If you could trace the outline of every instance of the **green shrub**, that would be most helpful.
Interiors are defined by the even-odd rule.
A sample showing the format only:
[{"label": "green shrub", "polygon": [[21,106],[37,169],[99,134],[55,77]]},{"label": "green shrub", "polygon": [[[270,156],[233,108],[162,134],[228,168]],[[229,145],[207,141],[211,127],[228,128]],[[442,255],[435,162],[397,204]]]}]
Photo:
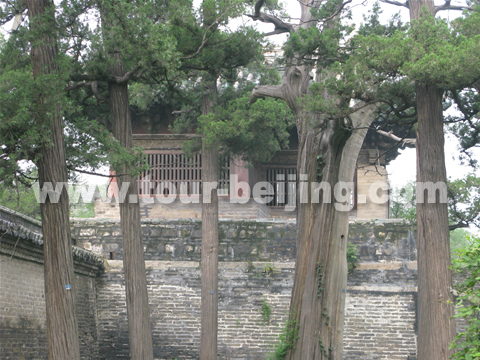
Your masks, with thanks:
[{"label": "green shrub", "polygon": [[263,299],[262,308],[261,310],[262,312],[265,323],[268,324],[270,321],[270,316],[272,311],[271,306],[267,303],[266,299]]},{"label": "green shrub", "polygon": [[454,286],[458,294],[457,301],[457,314],[453,317],[464,319],[466,323],[467,328],[456,337],[450,347],[457,351],[452,357],[453,359],[464,360],[480,359],[480,238],[476,237],[471,237],[471,246],[457,251],[458,258],[453,260],[453,267],[456,272],[460,272],[466,275],[465,280],[461,283]]},{"label": "green shrub", "polygon": [[285,326],[282,332],[279,336],[279,341],[277,344],[273,353],[267,356],[267,360],[283,360],[288,351],[295,349],[295,344],[298,339],[298,331],[299,327],[298,322],[292,317],[285,323]]},{"label": "green shrub", "polygon": [[348,242],[347,247],[347,260],[348,270],[348,274],[352,274],[357,265],[355,264],[358,262],[357,249],[357,245],[354,245]]}]

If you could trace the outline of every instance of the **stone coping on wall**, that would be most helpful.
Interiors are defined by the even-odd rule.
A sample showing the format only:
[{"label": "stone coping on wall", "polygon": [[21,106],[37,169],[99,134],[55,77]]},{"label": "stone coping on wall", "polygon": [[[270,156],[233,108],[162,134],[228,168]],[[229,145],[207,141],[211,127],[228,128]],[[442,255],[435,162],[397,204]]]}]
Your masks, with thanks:
[{"label": "stone coping on wall", "polygon": [[[241,219],[219,218],[219,223],[225,222],[242,223],[254,223],[277,224],[285,223],[288,224],[296,224],[296,218],[273,218],[251,219]],[[144,218],[140,220],[142,224],[178,224],[201,223],[201,219],[195,218],[182,218],[178,219],[170,218]],[[398,224],[412,226],[402,219],[357,219],[350,219],[348,224],[369,224],[377,226],[381,226],[389,224]],[[120,219],[96,218],[71,218],[71,221],[81,223],[104,224],[110,223],[113,224],[120,224]]]},{"label": "stone coping on wall", "polygon": [[[44,262],[43,247],[43,236],[41,226],[41,222],[2,206],[0,208],[0,253],[13,257],[20,258],[40,263]],[[91,276],[95,276],[99,272],[104,270],[104,259],[99,255],[76,246],[72,246],[72,251],[75,268],[75,272]]]}]

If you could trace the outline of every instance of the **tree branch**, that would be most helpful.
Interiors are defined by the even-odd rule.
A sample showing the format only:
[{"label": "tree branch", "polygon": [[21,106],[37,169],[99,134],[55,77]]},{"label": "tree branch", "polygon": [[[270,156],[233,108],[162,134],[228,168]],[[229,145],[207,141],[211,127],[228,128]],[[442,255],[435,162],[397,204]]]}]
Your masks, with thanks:
[{"label": "tree branch", "polygon": [[333,14],[328,17],[324,19],[321,19],[322,22],[326,22],[332,19],[338,15],[343,9],[346,5],[352,2],[352,0],[346,0],[348,1],[344,1],[341,5]]},{"label": "tree branch", "polygon": [[399,6],[405,7],[409,9],[409,7],[407,3],[403,3],[393,0],[379,0],[382,2],[394,5]]},{"label": "tree branch", "polygon": [[76,84],[69,86],[65,87],[65,91],[69,91],[77,89],[83,87],[90,87],[92,91],[93,94],[97,100],[108,103],[109,100],[100,94],[98,90],[98,84],[97,80],[92,82],[80,82]]},{"label": "tree branch", "polygon": [[404,147],[406,145],[416,145],[416,139],[412,138],[401,138],[393,134],[393,131],[391,131],[387,132],[382,130],[376,129],[375,131],[380,134],[391,139],[400,143],[403,143]]},{"label": "tree branch", "polygon": [[116,76],[112,78],[118,83],[116,84],[123,84],[129,81],[134,74],[139,70],[142,68],[140,67],[142,66],[138,65],[121,77],[118,77]]},{"label": "tree branch", "polygon": [[189,113],[195,109],[195,107],[192,107],[186,110],[181,110],[173,111],[172,114],[174,115],[186,113]]},{"label": "tree branch", "polygon": [[271,35],[284,33],[293,31],[295,27],[291,24],[287,23],[276,17],[272,15],[261,13],[260,11],[266,0],[258,0],[255,5],[255,11],[253,15],[245,14],[247,16],[251,18],[255,21],[260,21],[262,22],[274,24],[275,28],[274,31],[265,34],[266,37]]},{"label": "tree branch", "polygon": [[254,103],[258,98],[262,98],[271,97],[273,98],[285,100],[285,97],[282,85],[257,85],[252,91],[250,99],[250,103]]},{"label": "tree branch", "polygon": [[469,224],[465,223],[461,223],[461,222],[456,224],[450,225],[449,226],[449,231],[450,231],[460,228],[465,228],[469,227]]},{"label": "tree branch", "polygon": [[210,29],[215,25],[216,25],[220,18],[218,18],[206,29],[202,38],[202,43],[194,54],[188,56],[180,57],[180,60],[188,60],[193,58],[197,56],[203,49],[208,42],[210,38],[209,36],[207,39],[207,33],[208,35]]},{"label": "tree branch", "polygon": [[469,6],[453,5],[451,5],[451,0],[446,0],[444,4],[440,6],[436,6],[435,9],[435,14],[440,11],[445,10],[461,10],[459,11],[468,10],[473,10],[473,7]]},{"label": "tree branch", "polygon": [[103,177],[114,178],[118,176],[124,176],[128,174],[117,174],[109,175],[101,174],[93,172],[89,172],[89,171],[82,170],[75,168],[73,171],[90,175],[93,175]]}]

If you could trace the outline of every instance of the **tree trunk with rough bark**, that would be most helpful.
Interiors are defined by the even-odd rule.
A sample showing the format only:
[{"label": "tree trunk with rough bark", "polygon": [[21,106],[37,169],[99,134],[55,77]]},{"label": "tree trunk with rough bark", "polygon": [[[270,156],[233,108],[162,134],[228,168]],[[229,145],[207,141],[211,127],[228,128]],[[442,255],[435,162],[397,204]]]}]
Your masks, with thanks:
[{"label": "tree trunk with rough bark", "polygon": [[[128,188],[124,201],[120,203],[120,216],[123,245],[123,262],[129,332],[130,355],[132,360],[153,360],[153,351],[150,318],[150,309],[148,301],[148,294],[142,235],[138,197],[137,181],[135,177],[128,175],[122,175],[117,177],[118,188],[122,190],[123,184],[127,184]],[[131,119],[128,94],[128,83],[119,84],[115,81],[109,81],[109,89],[110,111],[114,137],[119,140],[120,144],[130,150],[133,146]],[[113,64],[110,72],[113,77],[121,77],[125,75],[124,63],[121,53],[117,51],[112,54]],[[131,170],[125,165],[120,170],[122,174],[126,174]]]},{"label": "tree trunk with rough bark", "polygon": [[[426,197],[424,203],[417,203],[417,245],[418,267],[418,343],[417,354],[419,360],[448,360],[453,353],[449,346],[456,335],[456,328],[455,321],[451,318],[454,314],[453,296],[451,292],[452,282],[448,212],[446,203],[440,203],[440,199],[436,196],[435,203],[428,203]],[[417,139],[417,183],[423,183],[430,182],[435,183],[440,182],[446,184],[446,174],[444,150],[443,115],[442,101],[443,91],[432,84],[416,84],[418,122]]]},{"label": "tree trunk with rough bark", "polygon": [[[294,285],[290,309],[290,330],[294,332],[298,327],[298,338],[284,359],[293,360],[341,360],[343,356],[343,344],[344,312],[347,276],[346,252],[348,233],[348,211],[350,207],[350,188],[345,192],[345,204],[335,204],[333,192],[338,182],[352,182],[358,154],[367,131],[366,129],[353,131],[346,130],[339,120],[324,120],[321,114],[311,114],[298,106],[297,99],[307,93],[310,80],[310,68],[306,66],[292,66],[286,69],[280,86],[257,86],[252,93],[252,98],[261,97],[271,97],[284,99],[293,111],[298,131],[299,145],[297,164],[297,202],[298,206],[297,223],[297,252]],[[324,194],[319,203],[312,203],[311,197],[306,204],[299,202],[303,190],[310,192],[312,182],[321,182],[329,183],[331,202]],[[368,106],[351,115],[352,127],[368,127],[373,119],[373,106]],[[333,97],[325,92],[324,99],[336,101]],[[302,12],[302,20],[307,24],[309,18]]]},{"label": "tree trunk with rough bark", "polygon": [[[209,191],[210,187],[204,185],[207,183],[211,184],[218,183],[219,179],[219,172],[218,149],[215,144],[207,144],[203,139],[202,146],[202,235],[201,258],[201,335],[200,360],[217,360],[218,306],[218,197],[216,188]],[[207,115],[212,111],[216,96],[216,79],[207,75],[206,86],[206,92],[203,98],[202,111],[202,115]]]},{"label": "tree trunk with rough bark", "polygon": [[[297,227],[297,253],[294,286],[290,309],[290,318],[298,327],[298,339],[295,344],[295,349],[290,351],[284,359],[313,359],[317,360],[343,359],[343,341],[344,313],[347,279],[347,267],[346,256],[351,187],[345,194],[345,203],[335,203],[333,195],[331,203],[324,198],[317,204],[312,203],[298,204]],[[338,121],[329,121],[327,128],[316,134],[311,130],[304,135],[299,133],[298,174],[306,174],[309,183],[316,180],[321,170],[320,181],[330,184],[332,191],[339,182],[347,183],[352,182],[358,154],[367,131],[364,129],[352,132],[344,130]],[[373,109],[369,107],[359,111],[350,117],[354,119],[355,127],[368,127],[373,119]],[[300,180],[297,198],[301,197],[302,177]],[[321,161],[316,160],[319,154]]]},{"label": "tree trunk with rough bark", "polygon": [[[126,186],[126,193],[123,201],[120,201],[120,219],[123,244],[123,262],[129,335],[130,355],[132,360],[153,360],[153,352],[148,293],[141,224],[137,182],[136,178],[128,174],[132,170],[124,163],[121,169],[114,170],[122,175],[117,176],[117,183],[119,192]],[[108,82],[110,114],[114,137],[127,149],[133,148],[132,130],[128,91],[128,81],[118,81],[126,75],[123,55],[119,47],[119,43],[109,29],[116,20],[112,15],[116,3],[107,1],[98,1],[102,22],[103,38],[111,60],[110,77]]]},{"label": "tree trunk with rough bark", "polygon": [[[435,203],[428,203],[426,199],[423,204],[417,203],[417,239],[418,273],[418,340],[417,355],[419,360],[448,360],[454,352],[448,348],[456,334],[456,326],[452,316],[454,315],[453,296],[451,292],[452,284],[449,232],[448,212],[446,203],[440,203],[440,199],[436,196]],[[442,101],[443,91],[434,84],[416,82],[416,89],[418,122],[417,137],[417,183],[429,182],[446,184],[447,179],[446,174],[444,148],[443,115]],[[411,20],[418,20],[421,15],[421,10],[424,5],[430,14],[435,15],[435,8],[433,0],[410,0],[409,4]]]},{"label": "tree trunk with rough bark", "polygon": [[[40,204],[42,221],[44,248],[44,269],[48,354],[49,360],[80,360],[80,354],[78,336],[78,329],[75,306],[75,294],[71,236],[69,218],[69,202],[67,189],[63,188],[58,203],[52,203],[48,197],[44,203]],[[54,188],[57,183],[68,183],[63,127],[63,118],[61,110],[54,98],[63,92],[63,86],[53,80],[49,85],[55,84],[50,91],[57,91],[56,95],[41,88],[45,85],[45,77],[58,74],[56,32],[53,1],[43,0],[28,0],[27,5],[30,22],[30,28],[33,34],[32,43],[32,56],[33,75],[36,81],[40,83],[40,89],[36,99],[36,110],[35,120],[39,129],[44,132],[45,137],[41,145],[41,157],[37,163],[40,187],[43,188],[46,182],[51,182]]]}]

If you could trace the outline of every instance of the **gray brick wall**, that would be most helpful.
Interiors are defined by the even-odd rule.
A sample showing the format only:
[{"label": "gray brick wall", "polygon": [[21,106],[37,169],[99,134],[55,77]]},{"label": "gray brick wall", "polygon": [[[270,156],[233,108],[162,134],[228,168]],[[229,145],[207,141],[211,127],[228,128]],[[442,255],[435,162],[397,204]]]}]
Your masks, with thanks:
[{"label": "gray brick wall", "polygon": [[43,275],[43,266],[32,262],[23,261],[16,258],[9,259],[9,257],[0,254],[0,358],[4,360],[22,359],[29,360],[46,358],[47,349],[46,338],[46,330],[45,307]]},{"label": "gray brick wall", "polygon": [[[219,315],[219,359],[264,359],[272,349],[287,317],[294,274],[295,246],[295,222],[221,220],[220,226]],[[348,281],[345,341],[345,359],[376,359],[395,360],[415,358],[416,261],[415,239],[409,226],[402,223],[368,222],[350,224],[349,241],[357,245],[360,262]],[[142,224],[156,359],[198,359],[200,332],[200,269],[201,223],[197,220],[161,220],[145,219]],[[77,239],[77,244],[107,257],[113,256],[105,272],[97,282],[99,348],[101,359],[128,359],[128,336],[122,268],[122,250],[119,222],[114,220],[77,220],[72,229]],[[264,324],[261,311],[263,299],[272,307],[271,323]],[[264,274],[265,267],[273,264],[275,271],[271,274]]]},{"label": "gray brick wall", "polygon": [[[45,312],[44,281],[43,264],[4,255],[0,253],[0,360],[35,360],[47,358],[46,320]],[[73,286],[76,292],[77,315],[81,348],[81,358],[85,360],[98,359],[98,347],[96,321],[96,301],[95,278],[83,275],[76,274]]]},{"label": "gray brick wall", "polygon": [[[41,226],[39,222],[0,206],[0,360],[38,360],[47,358],[46,317],[44,286],[43,248],[43,241]],[[73,247],[73,254],[75,274],[72,291],[75,291],[80,342],[81,358],[85,360],[99,359],[96,311],[96,275],[103,267],[103,260],[96,255],[79,248]]]},{"label": "gray brick wall", "polygon": [[352,360],[361,359],[380,359],[384,360],[411,359],[416,358],[416,347],[415,320],[416,298],[415,293],[375,292],[364,292],[352,291],[347,295],[344,339],[345,345],[344,350],[345,354],[344,359]]},{"label": "gray brick wall", "polygon": [[[219,261],[283,261],[295,259],[295,222],[263,221],[247,221],[221,220],[219,224]],[[146,260],[201,261],[201,222],[197,220],[161,220],[147,219],[142,221],[142,228]],[[76,237],[77,245],[102,255],[109,260],[112,254],[115,260],[123,259],[121,235],[119,221],[113,220],[78,219],[72,223],[72,234]]]},{"label": "gray brick wall", "polygon": [[[290,262],[221,262],[219,266],[219,330],[218,337],[219,359],[264,359],[273,348],[287,317],[293,280],[294,264]],[[345,331],[345,359],[382,359],[387,360],[414,359],[416,349],[415,318],[416,300],[415,293],[400,287],[374,285],[357,290],[356,286],[350,286],[347,295]],[[149,287],[149,298],[151,306],[154,352],[156,359],[198,359],[200,335],[200,268],[198,262],[166,261],[151,260],[146,262]],[[100,359],[128,359],[128,331],[126,319],[124,290],[121,261],[109,261],[106,272],[98,282],[98,308],[100,351]],[[265,324],[261,310],[264,298],[272,310],[270,322]],[[274,270],[271,274],[264,273],[266,265],[273,266]]]},{"label": "gray brick wall", "polygon": [[[274,343],[286,319],[288,309],[293,278],[293,263],[275,263],[273,274],[264,274],[266,263],[228,262],[221,262],[219,266],[219,359],[263,359]],[[149,300],[151,305],[154,352],[156,359],[193,359],[198,358],[200,335],[200,268],[198,262],[147,261],[147,277],[149,285]],[[100,359],[119,359],[128,358],[128,331],[126,319],[124,286],[121,261],[109,261],[106,272],[98,282],[98,310],[100,345]],[[264,298],[273,310],[268,324],[264,320],[261,310]]]},{"label": "gray brick wall", "polygon": [[[220,221],[219,320],[219,359],[263,359],[273,347],[287,317],[293,280],[295,253],[295,222],[255,221],[230,221]],[[415,240],[408,226],[398,223],[363,223],[350,225],[349,241],[357,244],[361,262],[349,279],[347,293],[345,344],[345,359],[374,359],[403,360],[415,358],[416,261]],[[200,335],[200,261],[201,223],[195,220],[162,221],[158,220],[144,220],[143,225],[144,242],[155,352],[155,359],[197,359]],[[122,250],[119,223],[111,220],[103,221],[81,220],[72,224],[78,245],[109,258],[105,272],[95,277],[95,268],[81,262],[81,256],[76,257],[76,274],[77,308],[83,359],[129,359],[128,329],[122,268]],[[43,295],[43,268],[39,259],[40,244],[26,246],[22,241],[19,245],[24,257],[0,263],[0,359],[46,359],[45,310]],[[264,322],[261,310],[264,299],[273,311],[269,323]],[[273,267],[273,273],[265,272],[265,267]],[[0,245],[8,249],[8,242]]]}]

